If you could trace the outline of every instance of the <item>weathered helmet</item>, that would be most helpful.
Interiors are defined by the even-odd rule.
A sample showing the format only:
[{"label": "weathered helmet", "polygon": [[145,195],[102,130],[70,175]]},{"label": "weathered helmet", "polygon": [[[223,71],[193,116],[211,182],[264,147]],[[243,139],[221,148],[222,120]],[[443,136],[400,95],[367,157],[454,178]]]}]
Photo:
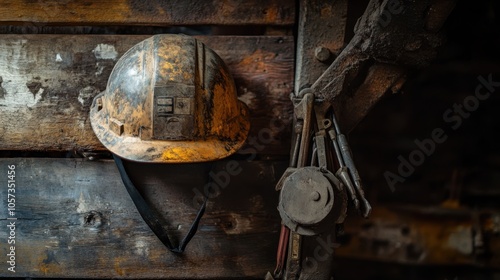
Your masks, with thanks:
[{"label": "weathered helmet", "polygon": [[248,110],[244,103],[237,99],[234,81],[223,61],[216,53],[194,38],[183,35],[156,35],[137,44],[124,54],[118,61],[109,78],[106,90],[95,97],[90,113],[92,128],[103,145],[116,155],[129,160],[144,162],[162,162],[175,163],[211,161],[229,156],[241,147],[245,140],[249,131]]}]

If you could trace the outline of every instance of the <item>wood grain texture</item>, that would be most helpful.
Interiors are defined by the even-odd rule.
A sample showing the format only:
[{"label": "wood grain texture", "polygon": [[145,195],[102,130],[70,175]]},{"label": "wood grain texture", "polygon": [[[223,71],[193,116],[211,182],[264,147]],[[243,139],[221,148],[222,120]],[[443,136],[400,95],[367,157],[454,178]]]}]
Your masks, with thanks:
[{"label": "wood grain texture", "polygon": [[[222,177],[230,161],[217,161],[212,169],[206,164],[172,165],[150,165],[127,163],[129,174],[148,201],[154,203],[156,210],[163,215],[173,240],[177,241],[185,234],[197,211],[195,188],[202,192],[207,181],[207,173],[211,170],[219,179],[220,192],[212,194],[197,234],[191,241],[183,255],[176,255],[168,251],[150,230],[140,216],[122,183],[114,162],[109,161],[93,162],[70,159],[0,159],[0,170],[6,174],[8,164],[16,164],[16,272],[14,276],[19,277],[99,278],[236,279],[243,277],[261,278],[273,266],[280,222],[279,215],[276,210],[277,194],[273,187],[286,167],[286,162],[260,162],[232,161],[239,173],[229,177],[227,185]],[[0,189],[0,254],[5,257],[9,253],[6,241],[8,237],[6,196],[7,186]],[[4,264],[0,272],[0,277],[13,277]]]},{"label": "wood grain texture", "polygon": [[295,17],[295,5],[293,1],[281,0],[267,0],[247,1],[241,0],[219,1],[213,0],[207,1],[193,0],[189,1],[179,0],[162,1],[158,0],[89,0],[83,1],[61,0],[36,1],[28,0],[6,0],[0,6],[0,22],[6,24],[58,25],[143,25],[154,26],[177,25],[247,25],[251,24],[264,25],[293,25]]},{"label": "wood grain texture", "polygon": [[[105,150],[91,129],[88,117],[89,107],[94,96],[99,92],[105,90],[108,77],[116,61],[128,49],[149,36],[112,36],[90,35],[79,36],[63,35],[0,35],[0,75],[2,80],[0,90],[0,150],[49,151],[94,150]],[[216,51],[227,64],[236,81],[239,97],[250,107],[252,127],[248,145],[242,151],[248,154],[262,153],[287,154],[289,142],[289,125],[292,111],[289,96],[293,86],[293,38],[280,36],[230,37],[209,37],[196,37]]]}]

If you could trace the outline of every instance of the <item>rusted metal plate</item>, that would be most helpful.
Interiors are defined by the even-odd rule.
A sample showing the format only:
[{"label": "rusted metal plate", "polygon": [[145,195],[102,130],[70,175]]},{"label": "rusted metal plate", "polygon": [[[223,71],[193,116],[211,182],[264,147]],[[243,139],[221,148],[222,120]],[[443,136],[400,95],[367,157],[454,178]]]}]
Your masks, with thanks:
[{"label": "rusted metal plate", "polygon": [[[0,104],[0,150],[49,151],[94,150],[104,150],[91,129],[89,119],[89,107],[94,96],[105,89],[108,77],[118,58],[131,47],[149,36],[109,36],[89,35],[81,36],[59,35],[1,35],[0,43],[0,74],[2,78]],[[253,155],[266,153],[287,154],[289,143],[289,126],[292,108],[289,98],[293,82],[293,38],[285,36],[225,37],[202,37],[197,38],[218,53],[227,65],[235,80],[239,98],[250,108],[251,130],[248,143],[240,152]]]},{"label": "rusted metal plate", "polygon": [[175,25],[245,25],[249,24],[268,25],[293,25],[295,17],[295,5],[293,1],[281,0],[274,0],[266,1],[262,0],[252,1],[237,0],[225,1],[200,1],[194,0],[190,1],[178,0],[169,1],[153,0],[91,0],[85,1],[57,0],[39,1],[21,0],[2,1],[0,8],[0,23],[9,24],[56,25],[142,25],[156,26]]},{"label": "rusted metal plate", "polygon": [[[177,241],[184,236],[198,209],[198,203],[206,194],[210,197],[206,213],[202,219],[197,233],[182,255],[176,255],[167,250],[151,231],[140,216],[122,183],[114,162],[109,161],[95,162],[70,159],[0,159],[0,170],[7,175],[8,165],[15,165],[15,205],[14,215],[8,215],[6,176],[0,179],[5,187],[0,188],[0,252],[2,256],[1,277],[66,278],[106,278],[219,279],[260,278],[273,266],[280,222],[276,207],[277,195],[273,187],[286,167],[286,162],[217,161],[211,169],[211,164],[164,165],[125,163],[131,178],[145,197],[163,217],[172,240]],[[11,250],[10,246],[15,246],[15,273],[8,271],[5,259]],[[13,234],[6,226],[15,221],[15,244],[9,245],[6,240]],[[212,185],[208,187],[208,177],[212,178]],[[18,220],[6,220],[10,217]]]},{"label": "rusted metal plate", "polygon": [[310,87],[328,67],[344,47],[347,21],[348,0],[333,1],[313,0],[315,1],[301,0],[299,14],[299,31],[297,37],[297,54],[295,80],[295,92],[297,93],[305,87]]}]

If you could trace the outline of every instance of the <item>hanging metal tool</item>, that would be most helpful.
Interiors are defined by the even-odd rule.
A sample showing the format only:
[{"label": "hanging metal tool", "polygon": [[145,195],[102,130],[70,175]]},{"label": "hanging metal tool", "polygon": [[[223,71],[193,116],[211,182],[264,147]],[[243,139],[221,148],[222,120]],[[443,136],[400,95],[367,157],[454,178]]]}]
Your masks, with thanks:
[{"label": "hanging metal tool", "polygon": [[266,279],[314,279],[318,275],[312,276],[302,268],[303,259],[301,255],[303,243],[303,237],[317,236],[327,232],[335,232],[336,225],[341,225],[346,217],[348,201],[365,217],[369,215],[371,207],[365,196],[361,183],[360,177],[354,164],[349,146],[346,137],[341,132],[331,105],[316,97],[313,91],[309,88],[301,91],[298,97],[291,96],[294,104],[295,130],[296,135],[289,167],[285,172],[275,188],[280,191],[280,199],[278,208],[283,224],[281,232],[277,258],[277,265],[273,275],[267,274]]},{"label": "hanging metal tool", "polygon": [[[340,154],[345,165],[351,177],[354,181],[354,186],[356,193],[351,195],[355,206],[357,210],[361,213],[363,217],[367,218],[369,215],[372,209],[370,204],[365,197],[364,191],[361,183],[361,179],[358,172],[353,160],[351,150],[347,140],[346,136],[340,132],[340,128],[337,122],[336,118],[334,114],[332,114],[332,119],[335,129],[336,135],[337,133],[336,141],[340,147],[340,152],[336,155]],[[354,201],[358,196],[361,201],[361,208],[358,201]],[[331,137],[333,142],[335,142],[334,137]],[[330,133],[331,136],[334,133]]]}]

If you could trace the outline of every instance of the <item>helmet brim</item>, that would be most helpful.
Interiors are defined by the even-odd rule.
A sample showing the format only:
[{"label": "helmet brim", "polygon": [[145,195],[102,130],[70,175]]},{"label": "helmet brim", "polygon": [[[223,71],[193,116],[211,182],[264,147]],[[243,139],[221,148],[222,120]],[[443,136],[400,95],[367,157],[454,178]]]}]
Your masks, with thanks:
[{"label": "helmet brim", "polygon": [[234,153],[243,146],[245,142],[250,129],[248,107],[239,100],[238,105],[242,114],[240,114],[229,124],[234,131],[239,131],[233,139],[220,139],[216,137],[207,137],[206,139],[186,140],[177,140],[173,141],[165,140],[142,140],[138,137],[132,137],[129,135],[120,136],[109,129],[106,120],[103,110],[99,111],[95,103],[91,106],[90,115],[92,128],[99,141],[110,151],[116,155],[128,160],[138,162],[163,163],[189,163],[213,161],[227,157]]}]

